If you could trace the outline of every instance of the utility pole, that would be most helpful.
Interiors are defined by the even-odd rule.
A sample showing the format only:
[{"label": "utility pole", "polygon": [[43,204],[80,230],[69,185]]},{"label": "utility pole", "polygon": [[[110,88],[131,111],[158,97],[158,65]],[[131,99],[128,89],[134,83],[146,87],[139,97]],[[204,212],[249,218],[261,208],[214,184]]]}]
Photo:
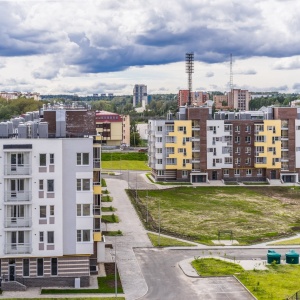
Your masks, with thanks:
[{"label": "utility pole", "polygon": [[146,223],[148,223],[148,191],[147,189],[146,203]]},{"label": "utility pole", "polygon": [[160,197],[159,200],[159,211],[158,209],[159,215],[159,233],[158,242],[158,246],[160,246],[160,238],[161,224],[161,219],[160,204]]}]

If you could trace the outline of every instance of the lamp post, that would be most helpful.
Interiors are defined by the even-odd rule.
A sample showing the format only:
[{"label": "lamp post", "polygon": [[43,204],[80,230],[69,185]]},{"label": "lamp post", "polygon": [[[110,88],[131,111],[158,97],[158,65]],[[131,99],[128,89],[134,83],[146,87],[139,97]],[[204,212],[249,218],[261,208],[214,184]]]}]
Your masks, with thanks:
[{"label": "lamp post", "polygon": [[148,223],[148,191],[147,189],[146,203],[146,223]]},{"label": "lamp post", "polygon": [[159,211],[158,209],[159,217],[159,233],[158,242],[158,246],[160,246],[160,238],[161,224],[161,219],[160,204],[160,197],[159,200]]},{"label": "lamp post", "polygon": [[118,289],[117,280],[117,242],[116,244],[117,238],[116,240],[117,234],[115,237],[115,297],[117,300],[117,287]]}]

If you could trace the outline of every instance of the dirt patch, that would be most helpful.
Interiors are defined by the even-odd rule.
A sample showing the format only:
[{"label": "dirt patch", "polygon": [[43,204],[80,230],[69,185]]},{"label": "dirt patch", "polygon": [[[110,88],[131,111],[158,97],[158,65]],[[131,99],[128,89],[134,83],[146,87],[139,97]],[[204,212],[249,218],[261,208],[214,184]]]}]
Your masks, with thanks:
[{"label": "dirt patch", "polygon": [[[107,285],[112,288],[115,287],[115,276],[114,278],[115,272],[115,263],[113,262],[111,263],[106,263],[104,264],[105,270],[107,277],[111,277],[108,275],[113,275],[112,279],[111,280],[107,280]],[[120,288],[122,286],[121,283],[118,271],[118,268],[117,271],[117,284]]]}]

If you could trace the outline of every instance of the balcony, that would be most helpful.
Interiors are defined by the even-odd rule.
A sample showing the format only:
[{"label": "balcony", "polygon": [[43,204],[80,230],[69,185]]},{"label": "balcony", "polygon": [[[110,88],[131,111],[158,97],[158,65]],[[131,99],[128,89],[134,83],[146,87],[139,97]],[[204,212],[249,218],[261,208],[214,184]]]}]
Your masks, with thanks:
[{"label": "balcony", "polygon": [[101,159],[99,158],[96,159],[96,157],[93,161],[93,168],[96,169],[100,169],[101,167]]},{"label": "balcony", "polygon": [[7,254],[30,254],[32,251],[32,247],[30,243],[16,244],[18,243],[9,243],[4,245],[4,253]]},{"label": "balcony", "polygon": [[32,199],[32,192],[30,191],[9,191],[4,193],[4,201],[7,202],[14,202],[31,201]]},{"label": "balcony", "polygon": [[32,218],[26,217],[28,218],[23,218],[12,217],[8,218],[5,218],[4,221],[4,227],[7,228],[16,228],[31,227],[32,225]]},{"label": "balcony", "polygon": [[4,175],[31,175],[31,165],[27,164],[19,165],[15,164],[12,164],[8,165],[4,165]]}]

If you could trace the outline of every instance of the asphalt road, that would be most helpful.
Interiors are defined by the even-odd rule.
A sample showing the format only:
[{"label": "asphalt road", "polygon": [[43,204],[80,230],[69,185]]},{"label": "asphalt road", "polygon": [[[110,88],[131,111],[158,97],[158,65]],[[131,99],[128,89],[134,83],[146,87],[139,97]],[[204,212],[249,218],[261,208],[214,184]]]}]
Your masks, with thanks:
[{"label": "asphalt road", "polygon": [[[185,259],[197,256],[205,256],[209,255],[218,256],[226,256],[228,258],[240,260],[245,259],[266,259],[267,249],[222,249],[204,250],[200,249],[196,250],[176,250],[148,248],[136,248],[134,251],[148,286],[148,293],[140,300],[152,300],[156,299],[173,300],[196,300],[200,299],[207,300],[211,299],[218,300],[249,300],[254,298],[233,278],[192,278],[185,275],[178,265],[179,262]],[[276,251],[284,255],[287,249],[276,249]]]},{"label": "asphalt road", "polygon": [[134,189],[157,189],[156,185],[147,182],[143,177],[147,172],[145,171],[120,170],[114,170],[111,172],[114,172],[118,175],[114,175],[102,174],[103,178],[112,178],[124,180],[127,182],[127,188]]}]

